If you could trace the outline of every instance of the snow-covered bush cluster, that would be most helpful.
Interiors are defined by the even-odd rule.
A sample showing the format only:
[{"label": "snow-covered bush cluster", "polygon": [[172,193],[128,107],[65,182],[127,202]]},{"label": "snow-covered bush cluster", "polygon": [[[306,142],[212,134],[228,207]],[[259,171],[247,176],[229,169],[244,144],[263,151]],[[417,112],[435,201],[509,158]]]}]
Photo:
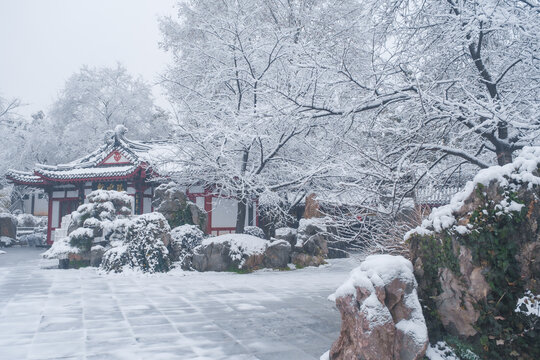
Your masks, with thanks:
[{"label": "snow-covered bush cluster", "polygon": [[250,235],[263,239],[267,238],[266,237],[263,230],[260,228],[256,226],[245,226],[244,229],[244,234]]},{"label": "snow-covered bush cluster", "polygon": [[170,253],[172,261],[178,261],[184,269],[191,269],[191,262],[188,256],[193,253],[193,249],[200,245],[205,237],[205,236],[198,226],[194,225],[185,224],[172,229],[171,234]]},{"label": "snow-covered bush cluster", "polygon": [[166,220],[162,214],[154,212],[138,216],[131,220],[126,228],[125,240],[116,242],[113,247],[108,250],[104,253],[101,265],[101,269],[108,271],[121,272],[126,268],[139,270],[152,273],[159,272],[167,272],[170,268],[171,264],[167,247],[170,242],[170,228]]},{"label": "snow-covered bush cluster", "polygon": [[200,245],[204,237],[204,233],[195,225],[183,225],[171,230],[166,218],[159,212],[149,213],[137,216],[131,216],[131,197],[124,192],[97,190],[87,196],[88,203],[78,207],[77,211],[72,213],[67,236],[56,240],[51,248],[42,255],[46,258],[80,262],[98,267],[107,272],[120,272],[126,269],[133,269],[151,273],[158,272],[166,272],[172,267],[174,262],[178,262],[182,265],[184,260],[196,246]]},{"label": "snow-covered bush cluster", "polygon": [[88,203],[79,206],[71,215],[71,220],[68,229],[68,236],[55,240],[52,247],[42,255],[48,259],[68,259],[74,255],[78,255],[77,259],[90,262],[90,253],[94,246],[105,247],[110,246],[111,239],[124,237],[123,233],[126,226],[127,216],[131,214],[131,197],[124,192],[97,190],[90,193],[87,197]]},{"label": "snow-covered bush cluster", "polygon": [[20,227],[46,227],[47,225],[47,217],[45,216],[35,216],[31,214],[22,213],[16,215],[17,222],[17,226]]}]

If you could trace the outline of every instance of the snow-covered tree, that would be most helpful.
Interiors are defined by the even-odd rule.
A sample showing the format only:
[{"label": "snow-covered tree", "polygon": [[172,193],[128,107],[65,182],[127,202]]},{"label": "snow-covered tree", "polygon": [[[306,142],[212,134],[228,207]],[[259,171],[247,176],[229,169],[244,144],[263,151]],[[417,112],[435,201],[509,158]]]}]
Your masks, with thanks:
[{"label": "snow-covered tree", "polygon": [[67,80],[63,89],[36,133],[41,137],[40,147],[37,151],[42,154],[44,162],[55,163],[71,160],[75,157],[89,153],[102,143],[105,132],[112,129],[117,125],[122,124],[129,129],[131,137],[135,139],[146,140],[166,137],[170,131],[167,114],[162,110],[155,106],[152,96],[150,85],[141,79],[130,75],[122,65],[118,64],[115,68],[93,68],[84,66]]},{"label": "snow-covered tree", "polygon": [[279,190],[301,187],[324,169],[325,154],[321,154],[313,144],[311,153],[322,156],[312,163],[313,157],[306,158],[307,146],[317,138],[311,135],[319,125],[308,118],[291,112],[291,105],[274,89],[286,86],[293,78],[291,60],[294,55],[299,30],[294,18],[299,11],[294,4],[278,4],[261,1],[226,0],[221,2],[193,1],[180,4],[179,19],[162,18],[163,47],[174,55],[174,62],[163,76],[163,83],[167,88],[171,101],[177,105],[179,162],[182,166],[182,178],[177,180],[184,183],[196,181],[205,185],[217,186],[217,190],[238,199],[236,232],[243,232],[247,203],[252,197],[263,194],[272,199]]},{"label": "snow-covered tree", "polygon": [[28,164],[28,155],[24,150],[26,146],[26,140],[30,126],[30,122],[26,120],[16,112],[22,106],[20,100],[16,99],[7,100],[7,99],[0,97],[0,131],[2,142],[2,146],[0,152],[0,189],[6,182],[4,175],[9,168],[16,166],[24,166]]},{"label": "snow-covered tree", "polygon": [[[403,159],[413,159],[418,152],[429,151],[439,155],[428,158],[432,161],[443,155],[483,168],[495,162],[502,164],[510,162],[514,153],[525,145],[537,142],[539,128],[538,107],[540,18],[539,5],[535,2],[515,0],[462,1],[456,0],[419,2],[414,0],[407,1],[388,0],[379,2],[361,1],[349,9],[342,21],[327,22],[327,37],[315,45],[321,51],[304,53],[304,59],[313,59],[307,68],[318,70],[322,75],[311,77],[307,87],[285,95],[300,108],[318,117],[330,116],[364,121],[376,114],[376,120],[364,129],[388,131],[382,140],[386,143],[392,143]],[[336,41],[325,46],[329,37]]]},{"label": "snow-covered tree", "polygon": [[280,93],[305,114],[310,114],[313,119],[331,118],[329,130],[336,137],[343,156],[336,163],[336,181],[322,185],[340,192],[352,189],[365,203],[378,209],[381,202],[396,209],[417,185],[425,183],[444,184],[458,181],[456,174],[461,173],[467,178],[479,168],[510,162],[513,155],[525,145],[538,143],[539,78],[540,8],[537,2],[515,0],[501,1],[418,1],[385,0],[346,2],[320,1],[303,28],[300,40],[303,52],[298,53],[299,80]]}]

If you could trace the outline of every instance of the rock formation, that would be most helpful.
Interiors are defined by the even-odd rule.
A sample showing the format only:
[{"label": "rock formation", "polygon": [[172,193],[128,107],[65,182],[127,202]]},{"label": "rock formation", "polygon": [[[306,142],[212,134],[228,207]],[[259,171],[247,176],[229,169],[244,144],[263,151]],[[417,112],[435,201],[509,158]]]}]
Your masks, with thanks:
[{"label": "rock formation", "polygon": [[190,201],[175,183],[172,182],[167,184],[163,184],[157,187],[154,192],[154,198],[152,203],[155,211],[162,213],[168,221],[171,228],[186,224],[197,225],[203,232],[206,228],[207,214],[194,203]]},{"label": "rock formation", "polygon": [[540,161],[540,148],[525,148],[513,163],[481,170],[462,192],[456,194],[449,205],[435,209],[422,225],[405,235],[410,247],[410,253],[419,285],[419,294],[422,299],[431,339],[435,341],[446,340],[449,335],[467,344],[469,350],[484,358],[497,359],[521,358],[526,359],[540,359],[540,350],[537,340],[540,335],[540,323],[515,310],[517,304],[528,290],[535,294],[540,294],[540,229],[538,225],[540,217],[540,178],[538,168]]},{"label": "rock formation", "polygon": [[341,311],[342,323],[340,336],[334,343],[329,353],[329,360],[354,360],[358,359],[369,360],[413,360],[422,359],[428,346],[427,330],[416,290],[417,284],[413,274],[413,268],[410,262],[401,256],[379,255],[368,256],[360,266],[352,271],[350,278],[329,298],[336,301],[336,306]]}]

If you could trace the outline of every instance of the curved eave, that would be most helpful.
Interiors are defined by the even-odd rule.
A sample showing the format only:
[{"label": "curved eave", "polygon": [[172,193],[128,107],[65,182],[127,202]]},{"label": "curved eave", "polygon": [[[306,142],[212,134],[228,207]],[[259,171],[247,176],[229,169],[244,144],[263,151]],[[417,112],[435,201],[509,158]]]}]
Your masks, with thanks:
[{"label": "curved eave", "polygon": [[75,176],[68,178],[57,178],[48,176],[40,173],[35,173],[40,176],[45,180],[50,183],[59,183],[57,182],[64,183],[76,182],[97,181],[102,181],[125,180],[133,177],[137,172],[141,170],[140,165],[132,171],[128,173],[119,175],[106,175],[96,176],[91,174],[88,176]]},{"label": "curved eave", "polygon": [[27,180],[11,177],[13,176],[7,175],[6,176],[6,177],[10,182],[21,185],[39,186],[43,186],[46,185],[43,179],[35,180]]}]

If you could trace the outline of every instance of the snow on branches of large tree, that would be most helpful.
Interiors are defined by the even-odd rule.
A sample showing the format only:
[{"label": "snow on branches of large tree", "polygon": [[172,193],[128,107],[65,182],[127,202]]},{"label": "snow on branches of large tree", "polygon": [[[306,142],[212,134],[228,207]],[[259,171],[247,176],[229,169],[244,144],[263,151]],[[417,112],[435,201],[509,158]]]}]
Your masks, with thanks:
[{"label": "snow on branches of large tree", "polygon": [[84,66],[67,80],[63,89],[47,115],[35,131],[40,135],[40,146],[38,150],[43,161],[50,163],[60,163],[93,151],[102,142],[102,134],[117,124],[121,124],[131,129],[133,138],[144,140],[163,138],[169,133],[168,115],[154,104],[150,85],[138,77],[134,77],[127,72],[126,68],[119,64],[115,67],[92,68]]},{"label": "snow on branches of large tree", "polygon": [[[460,175],[470,178],[478,168],[511,162],[515,152],[526,145],[534,145],[539,134],[538,109],[540,17],[537,4],[526,1],[469,1],[455,0],[426,2],[387,0],[331,3],[322,1],[323,6],[315,8],[303,25],[299,40],[305,50],[298,53],[298,78],[283,95],[300,111],[313,117],[332,119],[332,132],[341,140],[339,148],[343,156],[335,162],[338,175],[343,174],[341,184],[365,188],[384,197],[398,197],[422,183],[446,184]],[[355,165],[344,168],[343,164]]]},{"label": "snow on branches of large tree", "polygon": [[290,59],[294,56],[294,45],[299,32],[292,20],[298,16],[296,7],[291,4],[269,4],[264,1],[227,1],[218,2],[196,1],[180,4],[181,20],[167,18],[160,20],[163,39],[162,46],[174,55],[174,62],[162,78],[170,99],[178,108],[177,114],[182,114],[180,130],[175,136],[183,155],[177,158],[184,170],[177,182],[216,185],[224,194],[238,199],[237,232],[243,232],[248,199],[267,193],[276,193],[287,190],[299,191],[315,177],[323,172],[329,156],[320,149],[322,132],[316,131],[318,125],[306,117],[290,111],[290,106],[276,89],[286,87],[293,77]]}]

